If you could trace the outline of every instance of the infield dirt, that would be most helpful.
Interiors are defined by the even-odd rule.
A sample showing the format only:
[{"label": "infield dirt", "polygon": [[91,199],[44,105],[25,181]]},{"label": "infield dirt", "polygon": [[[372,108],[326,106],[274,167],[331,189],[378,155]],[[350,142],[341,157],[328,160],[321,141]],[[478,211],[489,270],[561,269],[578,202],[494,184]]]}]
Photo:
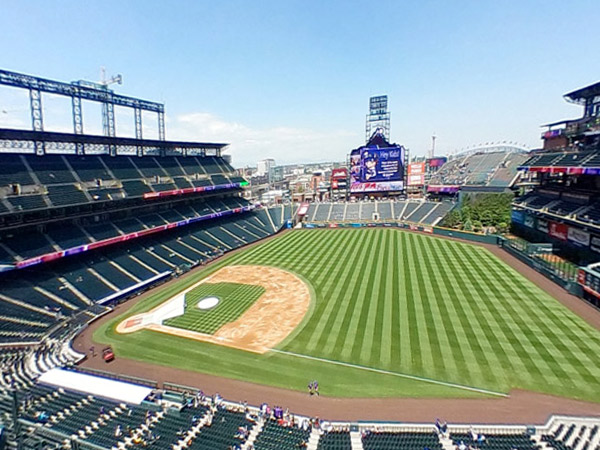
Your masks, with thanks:
[{"label": "infield dirt", "polygon": [[212,335],[155,323],[143,324],[143,316],[150,314],[164,304],[159,305],[149,312],[126,318],[117,326],[117,332],[124,333],[146,329],[262,354],[275,347],[289,335],[302,321],[309,309],[311,296],[308,286],[296,275],[278,268],[267,266],[235,265],[224,267],[195,285],[191,289],[201,284],[227,282],[261,286],[266,290],[251,307],[238,319],[224,325]]}]

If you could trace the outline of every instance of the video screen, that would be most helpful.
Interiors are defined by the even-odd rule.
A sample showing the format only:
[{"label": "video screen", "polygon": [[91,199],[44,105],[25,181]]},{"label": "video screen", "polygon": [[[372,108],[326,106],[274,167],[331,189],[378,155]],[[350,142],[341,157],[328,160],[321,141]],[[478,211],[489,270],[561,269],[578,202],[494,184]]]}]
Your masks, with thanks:
[{"label": "video screen", "polygon": [[386,148],[366,147],[352,151],[350,157],[351,187],[351,193],[357,193],[399,191],[404,190],[404,169],[403,165],[404,155],[404,149],[400,146]]}]

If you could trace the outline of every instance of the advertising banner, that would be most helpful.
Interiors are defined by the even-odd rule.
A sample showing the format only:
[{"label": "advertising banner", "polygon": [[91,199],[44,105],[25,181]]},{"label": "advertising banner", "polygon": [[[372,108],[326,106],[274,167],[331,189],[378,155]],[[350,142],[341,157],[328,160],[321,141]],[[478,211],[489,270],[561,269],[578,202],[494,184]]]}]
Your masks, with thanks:
[{"label": "advertising banner", "polygon": [[565,241],[567,240],[568,230],[568,226],[564,224],[551,221],[549,221],[549,229],[548,234],[553,237],[560,240]]},{"label": "advertising banner", "polygon": [[430,168],[431,167],[440,167],[444,165],[446,163],[447,159],[446,157],[440,157],[436,158],[428,159],[427,162]]},{"label": "advertising banner", "polygon": [[408,165],[408,174],[411,175],[417,175],[424,174],[425,172],[425,163],[421,162],[419,163],[412,163]]},{"label": "advertising banner", "polygon": [[537,229],[542,232],[547,233],[548,233],[548,221],[544,219],[538,219],[537,222]]},{"label": "advertising banner", "polygon": [[511,214],[511,218],[512,222],[520,224],[523,224],[524,222],[524,212],[521,210],[512,210]]},{"label": "advertising banner", "polygon": [[348,170],[345,168],[337,168],[332,170],[332,173],[331,178],[334,179],[346,179],[348,174]]},{"label": "advertising banner", "polygon": [[580,246],[585,246],[585,247],[589,246],[590,242],[590,234],[587,232],[578,228],[572,227],[568,227],[568,240]]},{"label": "advertising banner", "polygon": [[530,215],[526,214],[524,218],[524,225],[530,228],[535,228],[535,217]]},{"label": "advertising banner", "polygon": [[600,236],[591,235],[590,246],[590,248],[595,252],[600,253]]},{"label": "advertising banner", "polygon": [[426,188],[428,192],[437,193],[447,193],[452,194],[456,193],[460,190],[460,186],[456,185],[430,185]]},{"label": "advertising banner", "polygon": [[330,183],[331,181],[331,188],[335,190],[338,189],[346,189],[347,184],[348,170],[345,168],[337,168],[332,170],[331,178]]},{"label": "advertising banner", "polygon": [[408,176],[408,180],[407,182],[408,186],[423,186],[425,183],[425,176],[426,175],[423,174],[419,175],[410,175]]},{"label": "advertising banner", "polygon": [[307,202],[305,202],[300,205],[300,206],[297,213],[298,216],[303,216],[307,214],[309,207],[309,203]]}]

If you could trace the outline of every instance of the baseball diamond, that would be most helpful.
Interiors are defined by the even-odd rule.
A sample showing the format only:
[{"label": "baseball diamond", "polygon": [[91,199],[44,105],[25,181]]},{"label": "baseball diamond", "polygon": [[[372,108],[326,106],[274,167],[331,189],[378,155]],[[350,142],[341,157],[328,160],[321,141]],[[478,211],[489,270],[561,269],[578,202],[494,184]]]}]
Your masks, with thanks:
[{"label": "baseball diamond", "polygon": [[[263,287],[233,283],[219,283],[215,284],[204,284],[186,294],[185,299],[185,314],[163,321],[165,325],[182,328],[209,334],[213,334],[224,324],[235,320],[257,300],[264,291]],[[215,296],[220,302],[211,309],[205,312],[197,308],[197,304],[208,296]]]},{"label": "baseball diamond", "polygon": [[[393,229],[367,229],[308,230],[292,231],[261,244],[223,258],[215,264],[149,296],[126,313],[108,322],[94,333],[94,340],[112,345],[118,356],[269,385],[304,390],[307,376],[320,380],[323,394],[344,397],[378,396],[443,397],[483,397],[506,393],[516,388],[573,398],[600,401],[597,384],[600,379],[600,363],[595,356],[600,350],[600,333],[540,288],[481,246]],[[116,325],[126,319],[156,306],[197,282],[232,266],[276,267],[299,277],[311,288],[311,304],[298,326],[271,350],[262,355],[148,330],[122,335],[115,332]],[[201,296],[219,295],[219,290],[205,283]],[[266,274],[256,269],[252,274],[258,282]]]}]

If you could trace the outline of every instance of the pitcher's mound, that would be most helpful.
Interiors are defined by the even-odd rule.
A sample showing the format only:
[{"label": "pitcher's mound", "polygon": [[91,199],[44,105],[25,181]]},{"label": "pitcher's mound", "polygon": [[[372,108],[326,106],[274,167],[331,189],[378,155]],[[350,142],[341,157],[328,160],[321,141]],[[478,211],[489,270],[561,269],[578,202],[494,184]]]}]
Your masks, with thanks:
[{"label": "pitcher's mound", "polygon": [[219,302],[219,299],[216,297],[208,297],[201,300],[197,303],[197,308],[202,310],[206,310],[214,308]]}]

